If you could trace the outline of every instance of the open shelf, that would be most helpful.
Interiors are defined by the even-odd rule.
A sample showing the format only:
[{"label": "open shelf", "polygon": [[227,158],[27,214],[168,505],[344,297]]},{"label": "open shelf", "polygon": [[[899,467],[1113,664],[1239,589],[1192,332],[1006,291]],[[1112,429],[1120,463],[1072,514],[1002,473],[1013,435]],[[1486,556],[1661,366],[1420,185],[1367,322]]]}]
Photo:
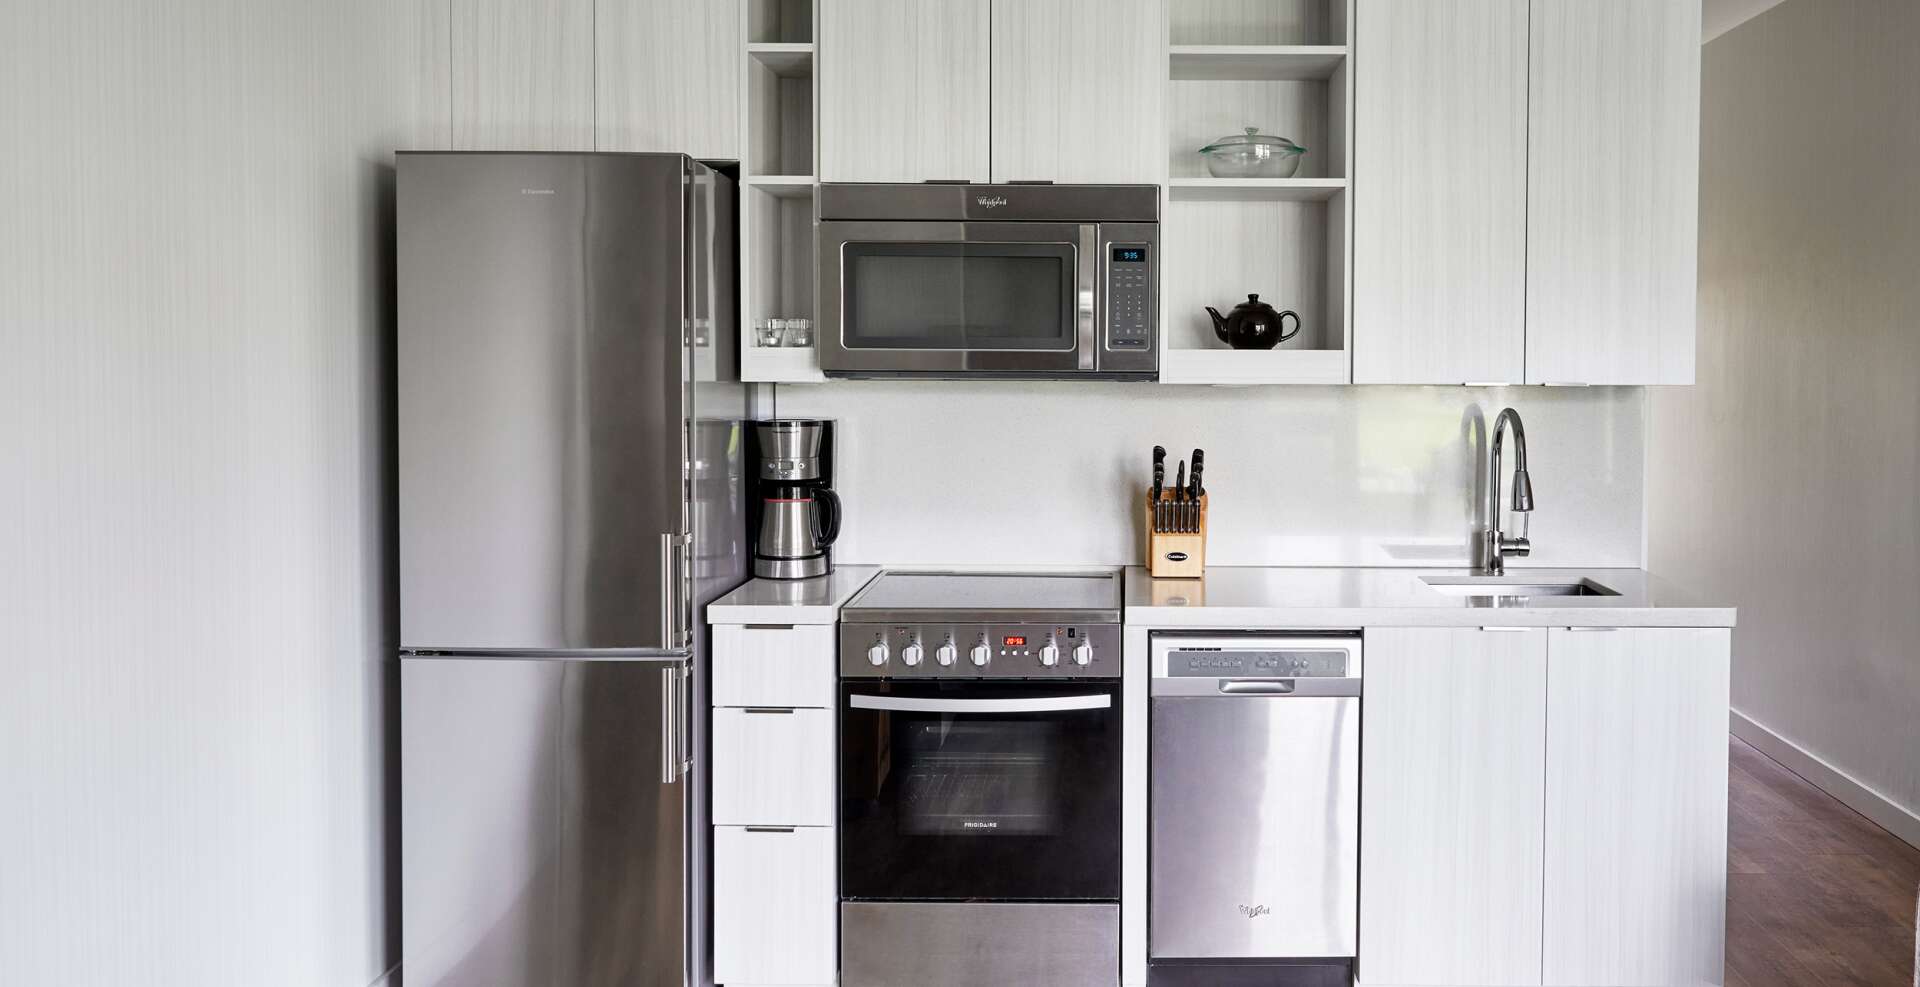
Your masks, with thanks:
[{"label": "open shelf", "polygon": [[1348,354],[1343,350],[1304,350],[1278,349],[1262,351],[1252,350],[1209,349],[1205,350],[1169,350],[1162,353],[1160,379],[1163,384],[1255,385],[1270,384],[1347,384],[1350,379]]},{"label": "open shelf", "polygon": [[785,79],[803,79],[812,77],[815,47],[811,42],[767,42],[763,43],[750,43],[747,48],[749,57],[764,66],[776,76]]},{"label": "open shelf", "polygon": [[1278,179],[1256,178],[1175,178],[1169,180],[1169,199],[1175,201],[1324,201],[1339,195],[1347,188],[1348,182],[1342,178],[1298,178]]},{"label": "open shelf", "polygon": [[1169,51],[1171,80],[1261,80],[1284,81],[1323,80],[1330,78],[1346,62],[1347,50],[1344,46],[1309,45],[1173,45]]},{"label": "open shelf", "polygon": [[1168,7],[1169,43],[1177,46],[1248,45],[1335,46],[1348,44],[1349,0],[1170,0]]},{"label": "open shelf", "polygon": [[813,175],[752,175],[745,179],[746,184],[750,187],[780,198],[811,198],[816,180]]},{"label": "open shelf", "polygon": [[747,40],[752,43],[805,43],[813,41],[813,0],[747,0]]}]

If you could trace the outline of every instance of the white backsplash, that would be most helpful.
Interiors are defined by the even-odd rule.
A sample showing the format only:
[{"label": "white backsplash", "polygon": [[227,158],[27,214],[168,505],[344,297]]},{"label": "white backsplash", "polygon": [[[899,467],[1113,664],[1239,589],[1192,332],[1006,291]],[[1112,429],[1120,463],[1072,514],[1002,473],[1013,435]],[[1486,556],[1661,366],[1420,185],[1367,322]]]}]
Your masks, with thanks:
[{"label": "white backsplash", "polygon": [[1203,447],[1210,504],[1209,564],[1461,565],[1470,562],[1470,535],[1481,512],[1486,431],[1502,407],[1513,405],[1525,419],[1537,509],[1532,520],[1533,557],[1509,565],[1640,565],[1643,559],[1644,391],[1638,388],[1302,387],[1218,388],[1087,382],[838,381],[823,385],[780,385],[774,402],[780,417],[829,417],[839,422],[835,484],[844,500],[846,520],[836,553],[839,562],[905,565],[1138,564],[1142,555],[1141,500],[1154,443],[1168,448],[1168,484],[1176,462]]}]

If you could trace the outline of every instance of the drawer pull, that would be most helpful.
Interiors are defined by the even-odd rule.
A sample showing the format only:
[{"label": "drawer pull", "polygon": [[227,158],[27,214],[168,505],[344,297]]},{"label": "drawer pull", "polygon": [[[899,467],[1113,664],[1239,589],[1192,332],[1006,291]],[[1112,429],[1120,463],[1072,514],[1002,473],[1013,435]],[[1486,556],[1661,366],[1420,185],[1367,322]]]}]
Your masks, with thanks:
[{"label": "drawer pull", "polygon": [[1517,626],[1483,626],[1479,629],[1484,632],[1493,633],[1525,633],[1532,628]]},{"label": "drawer pull", "polygon": [[795,708],[753,707],[743,708],[743,712],[749,714],[791,714],[795,713]]},{"label": "drawer pull", "polygon": [[790,826],[745,826],[745,831],[749,833],[783,833],[790,834],[795,832],[797,828]]},{"label": "drawer pull", "polygon": [[745,624],[745,629],[752,631],[790,631],[794,630],[796,625],[790,624]]}]

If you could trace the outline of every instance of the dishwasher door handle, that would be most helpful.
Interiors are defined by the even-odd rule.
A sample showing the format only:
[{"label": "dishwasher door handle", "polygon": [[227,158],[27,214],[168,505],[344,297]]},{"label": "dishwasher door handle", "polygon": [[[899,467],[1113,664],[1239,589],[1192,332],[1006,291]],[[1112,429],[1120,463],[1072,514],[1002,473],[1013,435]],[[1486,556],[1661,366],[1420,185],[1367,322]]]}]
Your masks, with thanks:
[{"label": "dishwasher door handle", "polygon": [[1220,680],[1218,687],[1220,693],[1235,695],[1292,695],[1296,689],[1296,682],[1291,679],[1264,679],[1262,680]]}]

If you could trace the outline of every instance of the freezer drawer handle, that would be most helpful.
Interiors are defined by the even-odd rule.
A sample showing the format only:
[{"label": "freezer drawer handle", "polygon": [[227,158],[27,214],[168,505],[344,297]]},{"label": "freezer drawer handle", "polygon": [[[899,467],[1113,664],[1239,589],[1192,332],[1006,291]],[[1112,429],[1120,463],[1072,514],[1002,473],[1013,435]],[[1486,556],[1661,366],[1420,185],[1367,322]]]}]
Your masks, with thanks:
[{"label": "freezer drawer handle", "polygon": [[1288,679],[1278,680],[1222,680],[1219,685],[1219,691],[1224,694],[1269,695],[1289,695],[1295,692],[1296,684],[1294,680]]},{"label": "freezer drawer handle", "polygon": [[885,711],[969,714],[984,713],[1058,712],[1111,708],[1113,698],[1107,694],[1049,697],[993,699],[924,699],[888,696],[856,695],[848,697],[851,708]]},{"label": "freezer drawer handle", "polygon": [[677,677],[673,666],[661,670],[662,679],[661,692],[662,755],[661,782],[665,786],[677,781],[680,762],[676,752],[680,736],[680,729],[678,725]]}]

